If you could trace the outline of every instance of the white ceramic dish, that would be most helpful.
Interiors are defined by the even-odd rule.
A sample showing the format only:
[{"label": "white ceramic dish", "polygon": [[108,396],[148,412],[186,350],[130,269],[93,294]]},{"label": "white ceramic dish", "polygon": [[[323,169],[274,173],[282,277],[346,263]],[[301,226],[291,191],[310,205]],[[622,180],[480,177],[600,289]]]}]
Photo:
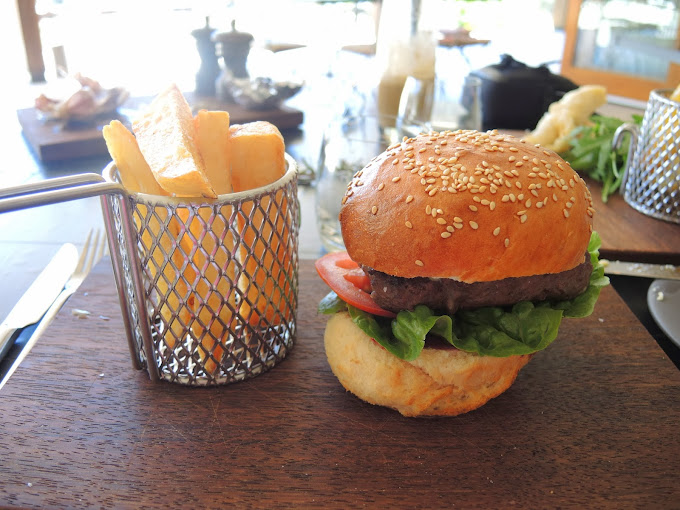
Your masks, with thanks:
[{"label": "white ceramic dish", "polygon": [[666,280],[658,279],[653,281],[648,290],[647,299],[649,309],[654,319],[661,329],[676,345],[680,346],[680,280]]}]

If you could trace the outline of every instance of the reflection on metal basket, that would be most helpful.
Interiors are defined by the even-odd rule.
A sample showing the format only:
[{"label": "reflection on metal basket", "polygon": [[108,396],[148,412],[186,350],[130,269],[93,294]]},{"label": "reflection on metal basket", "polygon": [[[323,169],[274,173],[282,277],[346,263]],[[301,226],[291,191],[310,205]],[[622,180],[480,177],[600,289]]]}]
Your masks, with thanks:
[{"label": "reflection on metal basket", "polygon": [[680,224],[680,104],[668,98],[673,90],[656,90],[651,92],[639,134],[635,126],[626,123],[620,128],[614,139],[617,144],[623,131],[630,132],[633,138],[628,158],[629,164],[621,188],[626,202],[638,211],[653,217]]},{"label": "reflection on metal basket", "polygon": [[[134,367],[147,370],[152,379],[191,385],[226,384],[250,378],[267,370],[284,358],[292,346],[295,334],[298,288],[298,249],[299,205],[297,197],[297,173],[294,161],[287,156],[288,171],[283,178],[269,186],[246,192],[223,195],[214,200],[179,199],[139,194],[127,196],[109,195],[102,198],[117,285]],[[116,180],[117,169],[111,164],[103,175],[108,180]]]}]

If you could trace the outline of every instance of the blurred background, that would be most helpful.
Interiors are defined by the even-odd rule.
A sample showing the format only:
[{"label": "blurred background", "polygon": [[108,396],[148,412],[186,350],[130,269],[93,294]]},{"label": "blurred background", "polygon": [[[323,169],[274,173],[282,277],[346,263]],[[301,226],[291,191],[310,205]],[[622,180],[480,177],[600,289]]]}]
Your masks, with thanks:
[{"label": "blurred background", "polygon": [[[219,30],[229,30],[232,19],[236,21],[238,30],[251,33],[255,38],[249,61],[253,74],[274,72],[305,77],[316,68],[332,71],[341,48],[352,46],[370,52],[370,47],[376,44],[383,1],[257,0],[226,1],[206,0],[137,1],[125,0],[36,0],[34,9],[38,17],[40,51],[36,47],[36,33],[28,43],[35,62],[42,56],[45,79],[56,78],[59,69],[86,74],[104,82],[123,84],[135,93],[153,93],[170,80],[187,87],[193,87],[193,72],[198,68],[199,58],[191,32],[204,24],[205,17],[209,15],[211,25]],[[565,2],[560,0],[492,0],[482,1],[424,0],[421,9],[421,25],[433,30],[454,30],[464,26],[476,38],[490,40],[488,44],[467,48],[464,55],[476,66],[495,63],[502,52],[530,64],[561,61],[564,40]],[[10,79],[15,91],[28,82],[27,60],[17,6],[34,2],[20,0],[16,2],[2,2],[0,17],[2,29],[4,80]],[[288,58],[272,58],[272,54],[298,46],[309,47],[318,58],[290,62]],[[398,10],[408,8],[410,1],[384,0],[385,7]]]}]

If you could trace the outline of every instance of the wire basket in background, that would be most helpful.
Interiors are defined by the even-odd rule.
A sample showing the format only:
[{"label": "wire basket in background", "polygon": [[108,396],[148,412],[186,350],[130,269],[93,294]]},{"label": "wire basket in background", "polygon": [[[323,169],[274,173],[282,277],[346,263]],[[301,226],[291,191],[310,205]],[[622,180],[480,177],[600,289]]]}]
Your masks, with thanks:
[{"label": "wire basket in background", "polygon": [[654,90],[650,94],[640,130],[634,124],[624,124],[617,131],[613,142],[618,145],[624,132],[629,132],[632,137],[629,153],[628,162],[621,188],[625,200],[630,206],[647,215],[675,223],[680,223],[680,103],[669,99],[672,90]]}]

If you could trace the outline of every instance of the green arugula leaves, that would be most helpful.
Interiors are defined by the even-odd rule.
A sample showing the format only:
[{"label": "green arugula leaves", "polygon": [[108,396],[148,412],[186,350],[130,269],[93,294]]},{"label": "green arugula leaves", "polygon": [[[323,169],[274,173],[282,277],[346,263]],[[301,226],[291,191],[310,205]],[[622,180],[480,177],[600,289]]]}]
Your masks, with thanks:
[{"label": "green arugula leaves", "polygon": [[[614,149],[612,144],[615,131],[625,122],[617,118],[597,115],[590,116],[591,124],[575,128],[569,135],[570,149],[560,154],[576,171],[593,179],[602,184],[602,201],[606,203],[609,197],[618,190],[621,184],[628,156],[630,140],[626,139],[619,148]],[[639,125],[642,121],[642,115],[632,115],[633,122]]]}]

